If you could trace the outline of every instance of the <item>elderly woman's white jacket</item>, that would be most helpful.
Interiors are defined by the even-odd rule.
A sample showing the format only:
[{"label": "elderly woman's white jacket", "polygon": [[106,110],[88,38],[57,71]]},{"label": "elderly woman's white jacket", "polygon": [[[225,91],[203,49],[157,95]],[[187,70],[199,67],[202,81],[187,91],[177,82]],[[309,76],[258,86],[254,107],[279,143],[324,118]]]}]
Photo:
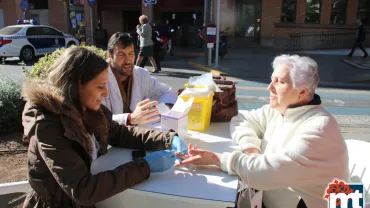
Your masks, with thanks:
[{"label": "elderly woman's white jacket", "polygon": [[[142,101],[148,98],[152,100],[156,100],[160,103],[169,103],[174,104],[177,100],[178,96],[173,92],[172,92],[170,87],[167,85],[158,81],[154,76],[153,78],[146,69],[134,66],[133,73],[133,78],[131,94],[131,100],[129,108],[133,112],[135,109],[137,104]],[[113,114],[113,119],[120,124],[126,125],[128,113],[123,113],[124,105],[121,93],[119,89],[117,81],[110,67],[108,69],[109,73],[108,90],[109,95],[103,100],[102,104],[106,106]]]},{"label": "elderly woman's white jacket", "polygon": [[262,154],[243,154],[240,150],[232,153],[223,153],[221,160],[221,168],[230,174],[237,174],[252,188],[264,191],[263,201],[267,208],[296,208],[301,197],[308,208],[327,208],[327,202],[324,197],[328,183],[332,182],[334,178],[340,179],[348,182],[348,155],[346,145],[339,126],[333,116],[326,111],[321,104],[320,97],[316,95],[314,100],[310,105],[288,109],[284,116],[276,110],[267,105],[257,110],[241,111],[231,122],[231,136],[240,145],[242,150],[249,148],[258,148]]}]

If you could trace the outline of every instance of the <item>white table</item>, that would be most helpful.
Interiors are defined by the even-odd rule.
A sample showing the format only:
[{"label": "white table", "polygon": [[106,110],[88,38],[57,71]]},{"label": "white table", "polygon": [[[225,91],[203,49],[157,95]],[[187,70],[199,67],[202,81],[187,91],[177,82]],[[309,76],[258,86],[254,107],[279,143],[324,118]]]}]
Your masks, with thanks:
[{"label": "white table", "polygon": [[[151,173],[149,179],[108,199],[97,204],[97,208],[142,208],[146,207],[155,208],[173,207],[182,208],[212,208],[210,207],[218,208],[235,207],[235,203],[237,194],[238,180],[237,176],[231,176],[223,172],[219,168],[212,166],[193,167],[189,167],[173,168],[165,172],[159,173]],[[188,143],[197,144],[199,148],[208,150],[219,153],[222,153],[226,151],[230,152],[239,148],[230,138],[229,123],[212,123],[207,131],[203,133],[189,131],[188,136],[183,142]],[[110,148],[107,154],[94,161],[91,168],[92,174],[107,170],[111,170],[122,164],[131,161],[131,149],[117,148]]]}]

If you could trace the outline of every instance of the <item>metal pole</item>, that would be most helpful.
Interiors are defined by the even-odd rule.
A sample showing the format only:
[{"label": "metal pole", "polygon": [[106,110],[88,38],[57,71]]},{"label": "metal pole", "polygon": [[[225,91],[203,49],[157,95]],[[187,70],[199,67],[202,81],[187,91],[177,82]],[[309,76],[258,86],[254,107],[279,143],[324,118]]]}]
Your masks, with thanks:
[{"label": "metal pole", "polygon": [[216,31],[217,29],[216,36],[216,47],[215,60],[215,64],[216,68],[218,66],[219,56],[219,45],[220,29],[220,0],[217,0],[217,16]]},{"label": "metal pole", "polygon": [[[209,0],[204,0],[204,16],[203,25],[203,29],[207,24],[207,16],[208,18],[207,11],[207,1]],[[205,56],[204,62],[206,66],[207,63],[207,49],[206,42],[204,42],[204,58]]]},{"label": "metal pole", "polygon": [[208,54],[209,52],[208,57],[208,66],[211,66],[212,62],[212,48],[209,48],[209,50]]},{"label": "metal pole", "polygon": [[94,46],[94,42],[93,29],[93,9],[90,5],[90,13],[91,27],[91,42],[90,40],[92,46],[93,44]]}]

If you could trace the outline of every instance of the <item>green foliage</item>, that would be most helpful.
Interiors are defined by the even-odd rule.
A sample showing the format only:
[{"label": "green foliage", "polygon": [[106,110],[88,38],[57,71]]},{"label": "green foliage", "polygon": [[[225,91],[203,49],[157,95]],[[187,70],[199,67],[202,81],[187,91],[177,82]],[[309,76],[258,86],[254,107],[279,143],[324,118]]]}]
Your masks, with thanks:
[{"label": "green foliage", "polygon": [[11,78],[4,75],[5,74],[0,74],[0,133],[22,132],[22,113],[25,103],[22,98],[21,93],[21,86],[20,82],[16,79]]},{"label": "green foliage", "polygon": [[[32,78],[39,78],[43,79],[43,78],[47,77],[48,74],[51,66],[54,62],[65,50],[65,48],[60,48],[50,54],[47,54],[43,57],[39,59],[37,63],[35,63],[30,71],[27,70],[23,67],[22,67],[24,72],[27,77]],[[83,47],[88,49],[94,52],[100,56],[105,59],[106,57],[106,51],[101,49],[94,46],[77,46],[79,47]],[[78,47],[76,46],[70,46],[73,47]]]}]

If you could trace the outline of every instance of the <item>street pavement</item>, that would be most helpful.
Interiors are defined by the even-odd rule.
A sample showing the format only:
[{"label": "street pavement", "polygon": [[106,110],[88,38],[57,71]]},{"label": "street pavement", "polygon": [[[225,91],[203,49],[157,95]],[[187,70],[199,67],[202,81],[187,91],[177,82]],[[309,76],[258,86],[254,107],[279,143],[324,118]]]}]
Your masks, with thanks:
[{"label": "street pavement", "polygon": [[[319,87],[316,92],[320,96],[327,111],[334,115],[334,116],[341,127],[343,135],[346,139],[355,139],[370,142],[370,90],[362,84],[347,84],[333,81],[325,85],[325,87]],[[236,82],[238,106],[239,110],[248,110],[258,108],[269,103],[269,94],[267,90],[268,82],[266,79],[256,79],[260,81],[251,81],[247,79],[234,76],[230,77],[226,76],[228,80],[232,80]],[[166,61],[162,64],[166,67],[155,77],[163,82],[167,83],[176,90],[184,86],[182,85],[187,82],[190,76],[198,76],[198,75],[206,72],[202,70],[197,70],[198,68],[191,65],[187,66],[185,64],[184,58],[181,59],[176,57],[174,60]],[[321,67],[320,70],[326,70],[325,68]],[[354,89],[344,89],[346,88],[356,88]],[[149,65],[147,68],[152,69]],[[272,73],[271,69],[268,73]]]},{"label": "street pavement", "polygon": [[[344,136],[348,139],[358,139],[370,142],[370,90],[364,89],[347,89],[339,88],[335,85],[341,85],[341,82],[331,82],[333,86],[325,87],[319,87],[316,92],[320,95],[324,105],[328,111],[334,115],[341,127]],[[269,94],[267,90],[268,83],[268,79],[247,79],[242,76],[237,77],[227,77],[227,79],[232,80],[236,82],[238,106],[240,110],[248,110],[258,108],[268,103],[268,98]],[[153,75],[159,80],[171,86],[174,92],[181,88],[187,83],[189,78],[193,76],[198,76],[206,72],[188,64],[189,57],[170,56],[162,63],[163,67],[161,72]],[[19,65],[17,65],[18,62],[15,58],[14,60],[6,61],[4,65],[0,65],[0,74],[22,80],[25,78]],[[319,71],[325,71],[327,68],[320,67]],[[271,68],[267,72],[272,73]],[[151,70],[151,66],[146,67]],[[30,69],[30,66],[25,67]]]},{"label": "street pavement", "polygon": [[[333,60],[332,66],[323,64],[319,65],[320,75],[324,76],[324,81],[330,84],[321,84],[316,93],[320,95],[324,105],[327,110],[334,115],[341,128],[342,133],[345,139],[349,139],[360,140],[370,142],[370,92],[366,86],[350,84],[344,84],[342,80],[357,77],[366,77],[368,72],[364,70],[355,69],[343,63],[338,58]],[[231,52],[225,60],[221,60],[221,64],[226,67],[228,73],[232,75],[226,78],[236,82],[236,92],[239,110],[251,110],[262,106],[268,104],[269,98],[267,87],[272,70],[270,66],[273,56],[268,57],[264,54],[257,52],[247,59],[252,62],[249,64],[242,60],[242,54],[231,57],[229,56],[236,53]],[[171,86],[175,92],[186,84],[191,76],[198,76],[207,72],[189,64],[189,60],[194,60],[194,57],[184,57],[167,57],[163,63],[163,67],[160,73],[153,75],[159,80]],[[19,81],[23,82],[25,78],[17,59],[10,59],[0,66],[0,76],[6,76]],[[0,205],[8,206],[8,202],[20,195],[14,194],[0,197]],[[331,63],[327,59],[317,63]],[[198,57],[197,59],[203,63],[204,58]],[[338,74],[346,71],[346,70],[350,70],[342,75]],[[326,75],[332,73],[335,78]],[[258,54],[263,56],[259,58]],[[336,68],[340,66],[345,68]],[[149,65],[147,68],[152,69]],[[234,60],[238,60],[233,64]],[[25,67],[30,69],[30,66]]]},{"label": "street pavement", "polygon": [[[321,86],[328,86],[330,85],[339,87],[338,83],[370,83],[370,67],[361,68],[355,67],[348,63],[348,58],[342,53],[346,50],[336,51],[331,51],[325,50],[313,52],[315,51],[296,51],[276,49],[257,48],[237,49],[231,48],[223,59],[220,59],[218,67],[210,66],[207,68],[218,70],[221,72],[229,75],[247,80],[269,81],[271,75],[272,69],[271,65],[275,57],[282,54],[295,54],[312,57],[318,64],[319,68],[320,82]],[[195,57],[189,61],[193,66],[200,65],[206,66],[205,57]],[[363,60],[362,65],[366,66],[366,63],[370,64],[370,58],[364,59],[358,56],[360,55],[357,50],[355,56],[351,59],[356,60]],[[353,85],[349,86],[342,84],[346,88],[355,86]],[[370,84],[368,84],[368,88],[370,89]],[[205,67],[197,67],[201,69]]]}]

